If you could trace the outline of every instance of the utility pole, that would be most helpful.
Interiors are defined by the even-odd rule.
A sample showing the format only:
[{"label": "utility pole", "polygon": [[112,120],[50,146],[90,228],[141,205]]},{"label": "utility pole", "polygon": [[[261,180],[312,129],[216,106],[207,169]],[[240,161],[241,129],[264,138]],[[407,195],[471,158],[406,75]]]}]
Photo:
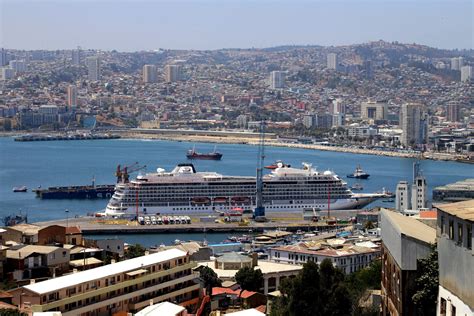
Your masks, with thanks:
[{"label": "utility pole", "polygon": [[265,122],[263,119],[260,124],[260,135],[259,139],[258,152],[256,174],[256,207],[254,211],[254,219],[258,221],[265,221],[265,209],[263,205],[263,169],[265,154],[264,155],[265,135]]}]

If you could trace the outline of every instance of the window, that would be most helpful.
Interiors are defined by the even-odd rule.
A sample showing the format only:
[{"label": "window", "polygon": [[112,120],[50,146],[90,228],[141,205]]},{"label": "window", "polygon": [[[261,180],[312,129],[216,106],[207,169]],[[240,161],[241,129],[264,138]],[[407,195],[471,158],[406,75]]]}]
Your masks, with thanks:
[{"label": "window", "polygon": [[445,299],[443,298],[441,298],[440,311],[440,316],[446,316],[446,311],[447,303]]},{"label": "window", "polygon": [[467,228],[466,226],[467,230],[466,228],[467,234],[467,247],[468,249],[472,249],[472,228],[471,224],[468,223],[466,224]]},{"label": "window", "polygon": [[440,224],[441,234],[444,234],[445,230],[444,224],[445,226],[444,219],[444,215],[441,215],[440,220]]},{"label": "window", "polygon": [[449,220],[449,239],[454,240],[454,224],[453,220]]},{"label": "window", "polygon": [[456,316],[456,307],[453,305],[451,305],[451,316]]},{"label": "window", "polygon": [[457,243],[458,245],[462,245],[463,241],[463,227],[462,223],[458,223],[458,230]]}]

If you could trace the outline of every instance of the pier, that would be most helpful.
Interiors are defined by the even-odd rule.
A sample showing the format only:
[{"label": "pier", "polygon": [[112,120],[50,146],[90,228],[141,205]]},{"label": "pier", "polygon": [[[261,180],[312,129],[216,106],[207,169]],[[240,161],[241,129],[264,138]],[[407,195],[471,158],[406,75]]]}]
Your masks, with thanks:
[{"label": "pier", "polygon": [[25,135],[19,136],[14,138],[14,140],[20,142],[43,141],[61,141],[84,140],[101,140],[118,139],[122,137],[120,135],[112,134],[76,134],[72,135],[62,134],[57,134],[52,135],[48,134],[47,135],[43,134],[36,134],[32,135]]}]

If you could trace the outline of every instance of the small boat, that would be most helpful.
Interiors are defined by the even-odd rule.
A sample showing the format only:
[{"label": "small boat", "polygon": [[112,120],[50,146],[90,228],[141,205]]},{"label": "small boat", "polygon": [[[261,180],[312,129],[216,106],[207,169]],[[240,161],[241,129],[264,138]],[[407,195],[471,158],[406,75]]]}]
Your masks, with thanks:
[{"label": "small boat", "polygon": [[223,155],[222,153],[216,151],[216,147],[215,147],[213,152],[209,153],[200,153],[196,151],[194,147],[192,149],[188,150],[186,155],[188,159],[193,159],[212,160],[221,160],[221,159]]},{"label": "small boat", "polygon": [[347,175],[348,178],[367,179],[370,175],[368,173],[364,172],[360,166],[359,164],[356,168],[354,173],[352,174]]},{"label": "small boat", "polygon": [[27,192],[27,190],[28,190],[26,186],[22,186],[18,187],[14,187],[13,189],[13,192]]},{"label": "small boat", "polygon": [[3,218],[3,222],[5,226],[13,226],[19,224],[26,223],[28,222],[27,217],[27,215],[24,215],[20,213],[21,214],[16,214],[7,216]]},{"label": "small boat", "polygon": [[291,167],[291,165],[283,163],[283,161],[279,160],[277,160],[277,161],[270,165],[264,167],[264,168],[272,170],[279,168],[286,167]]},{"label": "small boat", "polygon": [[355,184],[351,186],[351,190],[359,190],[357,191],[363,190],[363,186],[361,184],[357,183],[355,183]]}]

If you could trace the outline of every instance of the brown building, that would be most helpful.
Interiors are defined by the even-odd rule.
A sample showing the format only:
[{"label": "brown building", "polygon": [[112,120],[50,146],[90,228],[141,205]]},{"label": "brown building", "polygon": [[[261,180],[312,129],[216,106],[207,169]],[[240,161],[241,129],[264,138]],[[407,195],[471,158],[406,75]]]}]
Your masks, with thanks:
[{"label": "brown building", "polygon": [[52,225],[40,229],[38,232],[38,244],[40,245],[63,244],[82,245],[82,233],[79,227],[75,226],[68,227],[57,225]]},{"label": "brown building", "polygon": [[27,224],[20,224],[4,228],[4,231],[1,233],[2,237],[2,243],[4,244],[10,242],[20,243],[27,244],[36,244],[38,241],[38,234],[40,227],[35,225]]},{"label": "brown building", "polygon": [[414,305],[412,301],[414,281],[417,269],[417,260],[428,256],[431,250],[431,245],[436,242],[436,230],[411,217],[407,217],[396,212],[386,210],[382,210],[381,215],[382,249],[382,283],[381,287],[382,305],[382,315],[402,316],[409,315],[415,315]]}]

